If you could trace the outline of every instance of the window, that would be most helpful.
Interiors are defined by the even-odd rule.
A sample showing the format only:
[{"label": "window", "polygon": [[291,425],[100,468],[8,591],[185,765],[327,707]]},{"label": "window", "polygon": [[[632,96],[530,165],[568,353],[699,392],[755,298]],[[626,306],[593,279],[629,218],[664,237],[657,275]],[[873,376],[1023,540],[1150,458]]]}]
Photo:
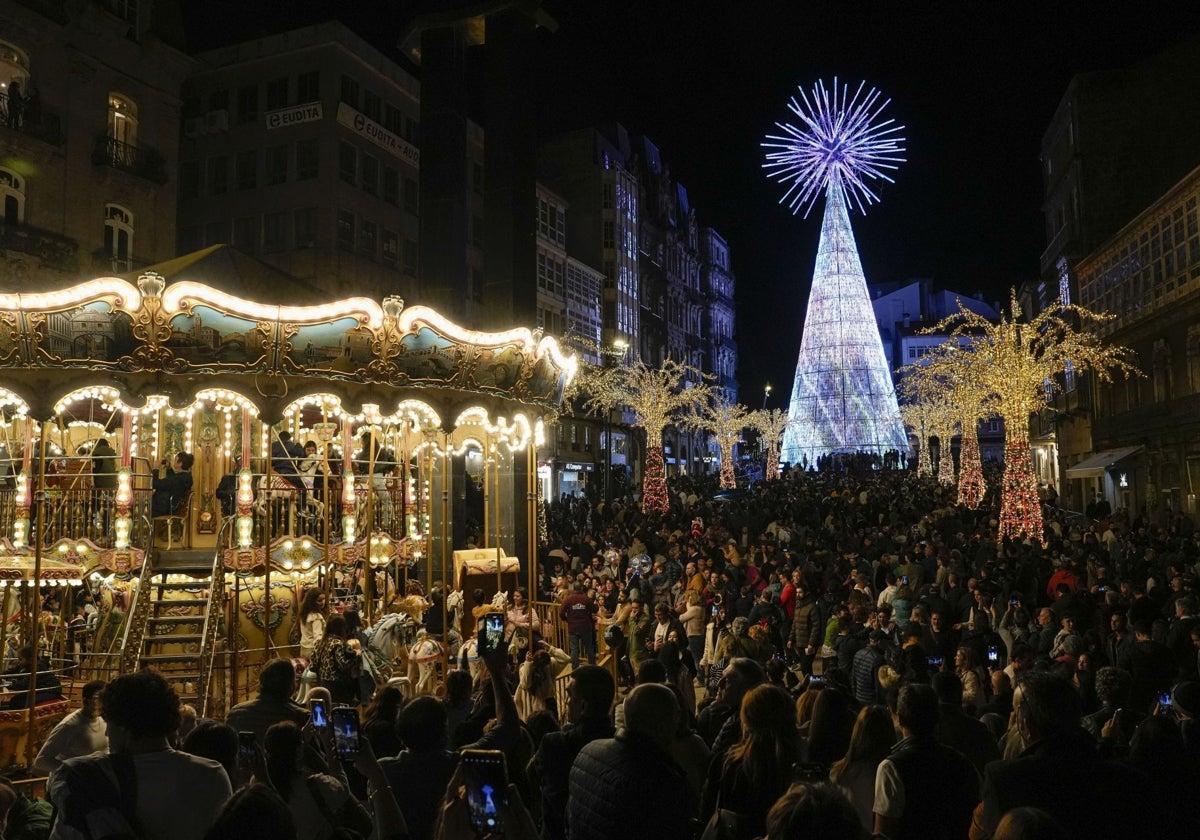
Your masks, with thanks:
[{"label": "window", "polygon": [[210,93],[209,98],[209,110],[212,111],[228,110],[229,106],[229,91],[226,89],[220,89]]},{"label": "window", "polygon": [[294,212],[295,244],[297,248],[314,247],[317,243],[318,210],[314,207],[299,209]]},{"label": "window", "polygon": [[263,220],[263,246],[264,254],[283,250],[287,248],[287,232],[289,216],[287,212],[266,213]]},{"label": "window", "polygon": [[341,79],[340,101],[348,104],[358,111],[359,105],[359,86],[356,80],[344,74]]},{"label": "window", "polygon": [[239,88],[237,98],[237,124],[243,124],[255,121],[258,114],[258,90],[257,85],[250,85]]},{"label": "window", "polygon": [[378,227],[375,222],[363,220],[359,226],[358,249],[359,253],[369,259],[374,260],[375,258],[378,235]]},{"label": "window", "polygon": [[111,258],[113,272],[118,273],[130,270],[132,265],[134,226],[134,218],[132,213],[124,207],[114,204],[105,204],[104,253]]},{"label": "window", "polygon": [[416,179],[405,177],[403,180],[403,198],[405,211],[414,215],[419,215],[419,185]]},{"label": "window", "polygon": [[6,225],[17,225],[23,223],[25,195],[23,178],[7,168],[0,168],[0,195],[3,201],[3,220]]},{"label": "window", "polygon": [[390,105],[386,104],[383,107],[383,124],[385,129],[398,136],[402,136],[403,132],[403,116],[399,110]]},{"label": "window", "polygon": [[200,176],[199,161],[180,161],[179,166],[179,177],[178,198],[182,200],[193,199],[199,196]]},{"label": "window", "polygon": [[340,250],[349,251],[353,251],[355,243],[355,218],[353,213],[347,210],[339,209],[337,215],[337,246]]},{"label": "window", "polygon": [[237,153],[235,165],[235,176],[238,191],[255,189],[257,185],[257,151],[253,149]]},{"label": "window", "polygon": [[108,102],[107,134],[110,139],[132,146],[136,146],[137,138],[137,107],[132,101],[125,97],[114,93],[109,95]]},{"label": "window", "polygon": [[411,276],[416,276],[418,269],[418,245],[416,241],[409,239],[405,239],[403,244],[402,261],[402,269],[404,274]]},{"label": "window", "polygon": [[205,227],[205,245],[208,246],[226,243],[228,235],[228,223],[223,220],[208,223]]},{"label": "window", "polygon": [[363,97],[363,112],[368,118],[373,120],[378,123],[381,121],[381,101],[378,95],[370,91],[365,91]]},{"label": "window", "polygon": [[233,220],[233,235],[231,244],[238,250],[248,254],[254,254],[257,249],[257,237],[258,221],[257,217],[240,217]]},{"label": "window", "polygon": [[289,148],[287,144],[271,147],[266,150],[266,168],[265,179],[267,185],[278,185],[286,182],[288,174],[288,158]]},{"label": "window", "polygon": [[339,143],[339,177],[347,183],[354,184],[356,180],[357,170],[357,149],[352,145],[343,141]]},{"label": "window", "polygon": [[398,234],[394,231],[384,229],[382,234],[381,247],[381,252],[382,262],[386,265],[395,267],[398,260],[398,253],[399,243]]},{"label": "window", "polygon": [[319,171],[319,153],[318,140],[314,138],[297,141],[296,146],[296,180],[306,180],[318,177]]},{"label": "window", "polygon": [[615,249],[615,226],[613,220],[607,220],[603,222],[603,249]]},{"label": "window", "polygon": [[319,87],[319,71],[312,71],[300,74],[297,78],[297,103],[306,103],[316,101],[320,99]]},{"label": "window", "polygon": [[398,171],[388,167],[384,167],[383,178],[382,196],[384,201],[393,205],[398,205],[399,201],[399,188],[400,180]]},{"label": "window", "polygon": [[378,193],[379,169],[378,160],[373,156],[362,154],[361,179],[361,188],[369,194],[374,195]]},{"label": "window", "polygon": [[208,195],[222,195],[228,190],[228,156],[220,155],[208,159]]},{"label": "window", "polygon": [[289,88],[289,78],[285,76],[272,80],[267,83],[266,94],[266,110],[273,110],[285,107],[289,104],[288,100]]}]

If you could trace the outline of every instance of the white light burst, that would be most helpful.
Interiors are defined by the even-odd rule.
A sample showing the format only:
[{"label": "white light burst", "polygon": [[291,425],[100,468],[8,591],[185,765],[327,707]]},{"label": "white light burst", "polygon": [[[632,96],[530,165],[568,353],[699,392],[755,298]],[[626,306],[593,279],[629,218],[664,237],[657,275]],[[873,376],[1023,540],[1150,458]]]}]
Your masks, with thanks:
[{"label": "white light burst", "polygon": [[798,100],[793,96],[788,106],[802,124],[775,123],[784,135],[768,135],[762,146],[768,150],[763,166],[769,177],[788,186],[779,203],[786,203],[794,214],[803,208],[806,219],[823,189],[833,189],[840,192],[845,203],[865,212],[865,206],[880,200],[867,182],[874,179],[893,181],[887,172],[894,172],[904,160],[903,126],[891,118],[883,119],[883,112],[892,100],[883,98],[875,88],[867,89],[861,81],[853,94],[835,78],[829,89],[819,80],[809,93],[800,87]]}]

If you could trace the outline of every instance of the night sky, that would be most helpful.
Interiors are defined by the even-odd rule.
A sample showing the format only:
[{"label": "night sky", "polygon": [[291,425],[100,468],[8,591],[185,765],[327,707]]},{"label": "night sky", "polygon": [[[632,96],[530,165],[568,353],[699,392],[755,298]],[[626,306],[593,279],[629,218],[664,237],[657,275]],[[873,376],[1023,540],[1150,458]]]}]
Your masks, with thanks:
[{"label": "night sky", "polygon": [[[821,203],[806,220],[777,204],[782,189],[763,178],[761,139],[790,116],[786,106],[797,85],[808,87],[818,78],[864,79],[893,100],[888,113],[906,126],[907,160],[892,183],[877,189],[883,202],[852,218],[868,281],[931,277],[938,286],[999,300],[1009,286],[1036,276],[1044,240],[1038,155],[1042,136],[1073,74],[1126,66],[1200,32],[1200,2],[1050,2],[913,2],[865,0],[716,3],[643,0],[546,0],[545,6],[559,22],[559,32],[540,36],[540,129],[542,135],[615,120],[655,141],[674,175],[687,187],[701,224],[714,227],[729,240],[737,282],[739,369],[743,403],[759,407],[765,381],[775,385],[770,404],[783,408],[790,391],[820,223]],[[222,25],[218,32],[198,18],[187,22],[193,45],[208,46],[232,33],[290,28],[327,15],[333,4],[315,2],[245,4],[218,0],[188,9]],[[338,15],[383,49],[394,43],[409,4],[359,0]],[[288,10],[284,27],[263,11]]]}]

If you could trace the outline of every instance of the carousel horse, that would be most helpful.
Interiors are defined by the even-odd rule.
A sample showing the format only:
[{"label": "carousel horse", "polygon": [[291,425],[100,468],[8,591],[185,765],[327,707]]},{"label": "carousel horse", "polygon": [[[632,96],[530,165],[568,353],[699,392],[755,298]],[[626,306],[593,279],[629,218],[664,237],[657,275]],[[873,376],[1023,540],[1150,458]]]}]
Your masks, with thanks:
[{"label": "carousel horse", "polygon": [[446,598],[447,620],[445,639],[452,657],[456,657],[462,645],[463,641],[460,629],[462,621],[465,604],[463,593],[459,590],[451,590]]},{"label": "carousel horse", "polygon": [[425,629],[418,630],[416,643],[409,649],[409,657],[410,669],[416,666],[419,676],[415,689],[415,696],[436,694],[437,672],[437,665],[441,660],[443,653],[442,645],[433,637],[428,635]]},{"label": "carousel horse", "polygon": [[403,657],[417,639],[419,626],[409,613],[402,612],[385,614],[369,629],[363,633],[368,643],[362,657],[363,669],[379,684],[384,684],[393,678],[395,660],[399,657]]},{"label": "carousel horse", "polygon": [[482,670],[482,663],[478,651],[476,638],[472,637],[462,644],[457,655],[456,660],[462,668],[468,671],[471,677],[473,682],[477,680]]}]

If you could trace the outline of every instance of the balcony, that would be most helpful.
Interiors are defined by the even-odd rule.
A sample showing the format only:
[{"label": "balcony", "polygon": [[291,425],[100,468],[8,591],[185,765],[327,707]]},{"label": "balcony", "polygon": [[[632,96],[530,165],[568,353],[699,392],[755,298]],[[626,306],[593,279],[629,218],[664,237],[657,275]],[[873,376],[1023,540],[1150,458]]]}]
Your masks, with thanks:
[{"label": "balcony", "polygon": [[0,131],[12,131],[32,137],[51,145],[60,146],[66,141],[61,129],[61,121],[57,114],[44,108],[35,102],[32,106],[26,101],[15,118],[10,113],[8,93],[0,92]]},{"label": "balcony", "polygon": [[0,250],[30,255],[37,258],[42,266],[69,273],[77,272],[77,259],[78,243],[73,239],[27,225],[11,225],[0,221]]},{"label": "balcony", "polygon": [[117,140],[106,135],[101,135],[96,138],[92,153],[92,161],[94,165],[111,167],[159,184],[164,184],[167,180],[164,160],[159,152],[153,148],[134,146]]}]

